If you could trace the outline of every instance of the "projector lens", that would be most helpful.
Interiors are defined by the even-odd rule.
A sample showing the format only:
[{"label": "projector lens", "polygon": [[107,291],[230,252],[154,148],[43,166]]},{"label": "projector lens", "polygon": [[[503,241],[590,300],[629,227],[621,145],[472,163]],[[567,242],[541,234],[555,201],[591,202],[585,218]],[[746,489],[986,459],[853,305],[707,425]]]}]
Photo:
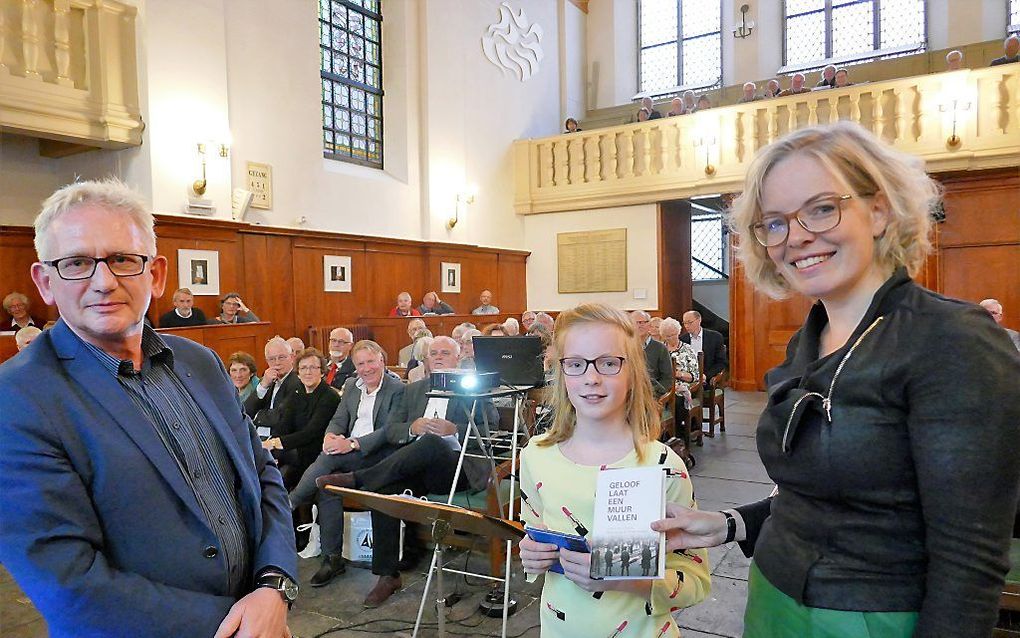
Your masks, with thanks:
[{"label": "projector lens", "polygon": [[466,389],[472,389],[478,386],[478,378],[474,375],[468,375],[464,376],[461,382],[461,386]]}]

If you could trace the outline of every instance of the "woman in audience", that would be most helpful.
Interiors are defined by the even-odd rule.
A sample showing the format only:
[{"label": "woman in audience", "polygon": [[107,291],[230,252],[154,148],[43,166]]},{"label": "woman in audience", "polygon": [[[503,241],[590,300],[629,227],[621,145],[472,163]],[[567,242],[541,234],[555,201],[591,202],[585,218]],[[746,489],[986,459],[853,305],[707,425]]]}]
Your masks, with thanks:
[{"label": "woman in audience", "polygon": [[697,355],[690,345],[680,340],[681,326],[680,322],[670,316],[662,321],[660,327],[660,334],[663,342],[673,359],[676,381],[676,392],[683,397],[685,406],[688,410],[692,405],[692,399],[690,387],[699,377],[699,373]]},{"label": "woman in audience", "polygon": [[0,330],[5,331],[12,331],[16,332],[28,326],[41,327],[30,315],[29,310],[29,300],[27,296],[19,292],[12,292],[5,296],[2,303],[2,307],[7,314],[12,318],[0,326]]},{"label": "woman in audience", "polygon": [[257,376],[257,364],[253,356],[243,351],[239,351],[232,354],[228,360],[228,371],[232,381],[239,394],[242,404],[248,396],[254,392],[260,380]]},{"label": "woman in audience", "polygon": [[661,342],[662,340],[660,332],[661,324],[663,320],[661,317],[650,317],[648,325],[648,335],[654,340]]},{"label": "woman in audience", "polygon": [[460,346],[459,363],[458,367],[464,369],[475,369],[473,342],[474,336],[481,336],[482,332],[473,328],[464,331],[458,340]]},{"label": "woman in audience", "polygon": [[285,487],[290,491],[294,488],[305,470],[315,459],[321,451],[326,429],[340,401],[339,393],[323,381],[329,362],[318,349],[306,348],[295,355],[295,365],[302,387],[285,403],[279,423],[273,427],[270,438],[263,442],[263,447],[271,451],[278,460]]},{"label": "woman in audience", "polygon": [[731,222],[741,237],[737,250],[750,282],[775,298],[794,292],[816,300],[803,325],[789,342],[786,361],[765,376],[770,398],[756,428],[758,451],[779,492],[776,497],[722,512],[697,512],[673,503],[655,528],[666,531],[670,549],[713,546],[736,539],[752,561],[744,633],[747,638],[811,635],[835,638],[857,636],[986,638],[992,632],[1005,573],[1020,479],[1020,393],[1016,392],[1020,361],[1007,336],[981,307],[932,293],[910,279],[925,266],[931,247],[931,208],[939,193],[920,160],[896,151],[853,122],[798,130],[762,150],[749,167],[740,198],[735,201]]},{"label": "woman in audience", "polygon": [[638,122],[644,122],[650,120],[650,111],[646,108],[643,107],[638,110],[637,117]]},{"label": "woman in audience", "polygon": [[579,132],[583,129],[579,128],[577,120],[571,117],[566,119],[564,124],[565,130],[564,132],[568,134],[570,133]]},{"label": "woman in audience", "polygon": [[431,333],[427,333],[416,339],[412,349],[412,361],[416,361],[416,366],[408,368],[407,381],[411,383],[425,378],[430,373],[429,361],[427,355],[430,347],[433,341],[433,337]]},{"label": "woman in audience", "polygon": [[221,299],[221,314],[215,318],[215,321],[226,324],[247,323],[253,323],[261,320],[244,304],[239,294],[235,292],[230,292]]},{"label": "woman in audience", "polygon": [[507,336],[519,336],[520,332],[520,324],[516,318],[512,317],[508,317],[503,323],[503,330]]},{"label": "woman in audience", "polygon": [[[593,529],[595,484],[601,469],[661,465],[671,471],[666,483],[667,499],[694,505],[693,488],[682,460],[670,449],[658,441],[660,418],[635,327],[624,312],[593,302],[561,313],[556,322],[556,348],[559,354],[553,387],[554,422],[549,432],[533,438],[521,453],[520,486],[529,506],[522,509],[522,518],[527,524],[573,534],[579,524],[588,530]],[[594,580],[590,578],[591,554],[562,549],[524,537],[519,544],[522,564],[528,575],[545,574],[540,611],[542,637],[601,636],[624,625],[628,635],[676,637],[680,634],[671,612],[701,602],[709,591],[710,580],[706,550],[667,554],[664,578],[637,580]],[[559,560],[564,574],[546,571]]]},{"label": "woman in audience", "polygon": [[498,323],[496,324],[490,324],[486,326],[482,329],[482,336],[506,336],[506,332],[503,324]]}]

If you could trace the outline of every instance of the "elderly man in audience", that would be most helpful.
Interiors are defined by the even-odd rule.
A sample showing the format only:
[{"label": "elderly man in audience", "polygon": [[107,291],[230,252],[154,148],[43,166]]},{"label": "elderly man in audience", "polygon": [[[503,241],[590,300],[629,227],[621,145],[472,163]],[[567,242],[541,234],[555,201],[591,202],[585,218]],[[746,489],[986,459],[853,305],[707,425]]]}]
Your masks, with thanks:
[{"label": "elderly man in audience", "polygon": [[1013,34],[1006,38],[1004,42],[1004,56],[995,59],[991,61],[990,66],[996,66],[1000,65],[1020,62],[1020,36]]},{"label": "elderly man in audience", "polygon": [[421,315],[437,315],[454,314],[455,310],[448,304],[440,300],[435,291],[429,291],[423,297],[422,303],[418,308]]},{"label": "elderly man in audience", "polygon": [[398,294],[396,301],[396,305],[389,313],[389,317],[400,317],[421,316],[422,313],[416,308],[413,307],[412,297],[409,292],[404,291]]},{"label": "elderly man in audience", "polygon": [[653,100],[649,97],[644,97],[641,101],[642,108],[647,109],[649,115],[648,119],[658,119],[662,117],[662,114],[654,108]]},{"label": "elderly man in audience", "polygon": [[833,65],[826,65],[823,69],[819,80],[815,88],[831,88],[835,86],[835,76],[838,69]]},{"label": "elderly man in audience", "polygon": [[[460,397],[430,400],[426,395],[431,385],[428,378],[406,386],[402,399],[386,430],[389,443],[402,447],[376,465],[362,469],[329,475],[318,480],[320,487],[331,485],[354,488],[386,494],[398,494],[410,489],[415,496],[433,493],[449,494],[459,458],[459,442],[464,440],[472,405],[471,400]],[[399,540],[399,521],[373,511],[372,518],[374,544],[371,570],[380,578],[363,603],[367,607],[376,607],[402,587],[398,564]],[[467,456],[456,484],[456,490],[483,490],[490,476],[490,465],[487,459]],[[439,336],[434,339],[429,350],[429,367],[433,371],[457,368],[459,347],[451,337]],[[488,424],[497,424],[498,414],[490,400],[478,401],[475,408],[475,421],[482,437],[488,436]],[[482,454],[477,440],[472,436],[466,452]]]},{"label": "elderly man in audience", "polygon": [[499,314],[500,311],[498,307],[492,304],[492,294],[490,290],[486,289],[481,292],[479,297],[480,305],[471,311],[473,315],[482,315]]},{"label": "elderly man in audience", "polygon": [[459,342],[460,339],[467,330],[477,329],[474,323],[468,322],[464,322],[454,327],[451,333],[451,336],[454,340]]},{"label": "elderly man in audience", "polygon": [[302,384],[297,375],[292,373],[294,368],[294,353],[288,342],[281,337],[275,336],[266,343],[264,350],[265,359],[268,366],[256,387],[256,391],[243,402],[245,412],[254,420],[257,426],[270,428],[278,422],[282,414],[282,408],[292,395],[300,391]]},{"label": "elderly man in audience", "polygon": [[507,336],[518,336],[520,333],[520,324],[517,319],[512,317],[508,317],[503,323],[503,327],[504,331]]},{"label": "elderly man in audience", "polygon": [[174,308],[161,316],[159,322],[159,328],[171,328],[206,325],[208,322],[202,310],[194,307],[194,296],[189,288],[179,288],[173,294],[172,301]]},{"label": "elderly man in audience", "polygon": [[209,349],[188,339],[156,333],[143,322],[152,299],[163,295],[168,270],[166,257],[157,254],[153,220],[141,197],[119,182],[83,182],[67,185],[48,198],[35,221],[35,243],[39,260],[32,265],[31,275],[45,303],[57,306],[61,319],[26,350],[0,368],[0,419],[4,456],[0,477],[3,511],[0,527],[0,561],[39,609],[53,637],[140,636],[151,638],[194,636],[287,636],[288,603],[296,597],[294,539],[285,491],[275,463],[255,437],[219,358]]},{"label": "elderly man in audience", "polygon": [[746,82],[743,86],[743,91],[738,103],[745,103],[762,100],[763,96],[757,94],[757,88],[754,82]]},{"label": "elderly man in audience", "polygon": [[674,97],[671,101],[671,107],[669,111],[664,115],[667,117],[672,117],[681,115],[685,114],[686,110],[685,110],[682,98],[678,97]]},{"label": "elderly man in audience", "polygon": [[293,352],[297,353],[305,349],[305,345],[302,339],[298,337],[292,337],[287,339],[287,343],[291,346]]},{"label": "elderly man in audience", "polygon": [[221,299],[221,313],[215,318],[215,322],[228,324],[260,322],[260,320],[244,303],[239,294],[235,292],[230,292]]},{"label": "elderly man in audience", "polygon": [[551,336],[554,332],[555,321],[549,313],[540,312],[536,316],[535,323],[542,325]]},{"label": "elderly man in audience", "polygon": [[946,71],[954,71],[963,69],[963,59],[964,57],[962,52],[958,50],[952,50],[945,56],[946,67]]},{"label": "elderly man in audience", "polygon": [[462,369],[475,369],[473,342],[474,336],[482,336],[483,334],[480,330],[472,328],[463,332],[458,341],[459,347],[459,363],[458,367]]},{"label": "elderly man in audience", "polygon": [[646,358],[646,364],[656,396],[660,396],[668,392],[674,386],[674,377],[672,360],[665,346],[661,343],[653,339],[649,333],[650,316],[647,312],[640,310],[630,312],[630,317],[637,329],[638,337],[642,343]]},{"label": "elderly man in audience", "polygon": [[257,365],[253,356],[243,351],[237,351],[230,356],[227,363],[228,373],[242,403],[255,392],[259,379],[257,375]]},{"label": "elderly man in audience", "polygon": [[771,98],[778,97],[781,92],[781,85],[778,79],[772,78],[766,83],[766,87],[763,93],[764,98]]},{"label": "elderly man in audience", "polygon": [[695,353],[704,352],[704,368],[701,372],[701,382],[706,393],[711,396],[714,391],[712,384],[712,379],[727,367],[726,353],[722,334],[716,331],[703,328],[701,324],[702,316],[698,311],[692,310],[684,313],[682,322],[686,332],[680,339],[686,343],[691,345]]},{"label": "elderly man in audience", "polygon": [[42,331],[38,328],[34,326],[27,326],[29,327],[22,328],[15,333],[15,341],[18,352],[24,350]]},{"label": "elderly man in audience", "polygon": [[538,314],[534,311],[528,310],[522,314],[520,322],[522,328],[524,332],[527,332],[535,321]]},{"label": "elderly man in audience", "polygon": [[696,96],[693,90],[687,89],[682,94],[682,100],[685,113],[692,113],[696,108]]},{"label": "elderly man in audience", "polygon": [[337,390],[341,390],[348,378],[354,375],[355,371],[354,363],[350,356],[351,349],[354,343],[351,331],[346,328],[339,327],[331,330],[328,340],[328,349],[329,361],[325,379],[326,383]]},{"label": "elderly man in audience", "polygon": [[845,68],[838,69],[834,78],[834,88],[841,88],[853,85],[849,78],[849,71]]},{"label": "elderly man in audience", "polygon": [[411,353],[415,340],[420,336],[419,332],[428,330],[423,319],[412,319],[407,322],[406,330],[410,343],[398,351],[398,365],[407,367],[412,358]]},{"label": "elderly man in audience", "polygon": [[[991,298],[980,301],[980,305],[990,314],[997,324],[1001,325],[1003,317],[1003,306],[998,300]],[[1006,331],[1015,347],[1020,351],[1020,334],[1015,330],[1002,326]]]},{"label": "elderly man in audience", "polygon": [[387,440],[386,425],[395,418],[405,387],[403,383],[385,374],[385,361],[382,349],[375,341],[363,340],[354,345],[351,354],[357,375],[347,380],[342,397],[329,422],[324,437],[320,437],[321,451],[302,476],[300,482],[290,493],[291,505],[296,508],[318,500],[321,547],[323,556],[322,565],[309,581],[312,586],[323,586],[346,570],[342,554],[344,517],[342,497],[326,490],[321,491],[315,486],[318,478],[338,472],[348,472],[375,465],[398,448]]},{"label": "elderly man in audience", "polygon": [[670,317],[663,320],[660,327],[660,332],[663,344],[669,353],[674,363],[677,394],[683,397],[685,406],[688,410],[692,404],[692,396],[689,387],[699,379],[699,374],[697,356],[692,347],[679,339],[683,326],[675,319]]},{"label": "elderly man in audience", "polygon": [[778,96],[782,97],[810,92],[812,90],[805,86],[806,78],[804,74],[798,72],[793,75],[791,79],[790,87],[780,92]]},{"label": "elderly man in audience", "polygon": [[11,319],[0,326],[0,330],[7,331],[16,331],[29,326],[37,326],[37,322],[29,315],[29,300],[27,296],[19,292],[12,292],[5,296],[2,303],[4,311],[10,315]]}]

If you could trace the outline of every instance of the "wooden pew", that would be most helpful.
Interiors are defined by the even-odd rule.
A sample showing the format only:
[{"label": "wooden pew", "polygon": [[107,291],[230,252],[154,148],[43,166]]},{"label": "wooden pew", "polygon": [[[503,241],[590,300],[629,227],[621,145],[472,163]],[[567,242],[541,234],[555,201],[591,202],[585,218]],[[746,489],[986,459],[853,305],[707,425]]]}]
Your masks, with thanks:
[{"label": "wooden pew", "polygon": [[270,322],[258,322],[256,323],[230,324],[214,324],[202,326],[157,329],[158,333],[175,335],[193,340],[208,347],[217,353],[225,364],[231,354],[240,350],[250,354],[264,366],[264,347],[267,340],[275,335]]}]

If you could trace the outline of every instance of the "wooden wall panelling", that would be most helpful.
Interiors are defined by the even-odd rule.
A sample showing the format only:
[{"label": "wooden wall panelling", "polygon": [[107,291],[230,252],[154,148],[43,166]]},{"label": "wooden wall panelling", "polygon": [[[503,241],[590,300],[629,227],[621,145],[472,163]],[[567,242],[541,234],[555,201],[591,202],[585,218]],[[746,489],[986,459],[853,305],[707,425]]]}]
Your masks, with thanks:
[{"label": "wooden wall panelling", "polygon": [[660,202],[658,210],[658,306],[662,317],[672,316],[680,321],[683,313],[693,307],[693,294],[691,264],[691,204],[686,199],[666,202]]},{"label": "wooden wall panelling", "polygon": [[361,314],[380,315],[385,316],[396,304],[396,296],[403,291],[409,292],[415,305],[420,304],[420,298],[427,285],[426,280],[427,260],[419,245],[393,243],[369,240],[366,244],[366,252],[367,298]]},{"label": "wooden wall panelling", "polygon": [[[339,325],[353,322],[366,305],[368,298],[368,275],[366,268],[365,248],[363,242],[295,238],[293,250],[294,278],[300,295],[296,303],[301,308],[300,315],[295,319],[297,331],[301,333],[309,326]],[[351,257],[351,292],[325,292],[324,287],[324,258],[326,255]]]},{"label": "wooden wall panelling", "polygon": [[184,337],[205,345],[217,353],[225,365],[230,356],[235,352],[242,351],[253,355],[259,364],[260,373],[267,365],[264,359],[264,343],[272,336],[273,326],[265,322],[232,325],[215,325],[162,329],[158,332]]},{"label": "wooden wall panelling", "polygon": [[[425,282],[426,288],[422,291],[433,290],[438,292],[441,299],[452,306],[458,313],[467,314],[479,305],[479,295],[483,289],[489,289],[493,295],[492,303],[501,309],[509,303],[509,299],[503,299],[503,291],[498,284],[498,254],[494,251],[481,250],[475,251],[467,251],[460,248],[447,245],[427,246],[425,253],[427,261]],[[442,293],[442,266],[443,262],[459,263],[461,267],[461,293]],[[420,296],[414,301],[420,305]]]},{"label": "wooden wall panelling", "polygon": [[[8,226],[0,226],[0,300],[8,294],[15,291],[25,294],[29,299],[31,315],[37,319],[47,321],[56,319],[58,315],[55,307],[46,306],[39,294],[30,274],[31,266],[37,259],[33,243],[34,233],[32,227]],[[0,317],[7,322],[11,317],[0,308]]]},{"label": "wooden wall panelling", "polygon": [[527,293],[526,288],[523,284],[526,280],[526,269],[527,253],[510,253],[504,252],[497,255],[497,277],[498,297],[501,303],[500,308],[510,310],[527,308]]}]

